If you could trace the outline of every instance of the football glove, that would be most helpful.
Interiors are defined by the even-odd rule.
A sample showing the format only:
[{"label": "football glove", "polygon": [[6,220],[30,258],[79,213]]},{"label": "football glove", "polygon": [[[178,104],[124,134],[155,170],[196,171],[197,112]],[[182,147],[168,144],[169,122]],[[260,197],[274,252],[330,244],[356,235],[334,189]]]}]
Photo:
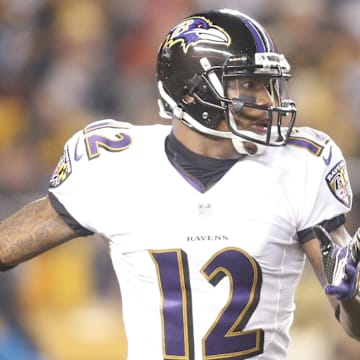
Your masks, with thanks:
[{"label": "football glove", "polygon": [[330,235],[322,226],[318,225],[312,228],[320,243],[322,257],[323,271],[325,275],[327,283],[325,287],[325,291],[327,295],[335,296],[339,301],[347,301],[353,298],[358,293],[359,285],[359,274],[358,265],[360,261],[360,227],[348,245],[344,247],[341,247],[335,244]]}]

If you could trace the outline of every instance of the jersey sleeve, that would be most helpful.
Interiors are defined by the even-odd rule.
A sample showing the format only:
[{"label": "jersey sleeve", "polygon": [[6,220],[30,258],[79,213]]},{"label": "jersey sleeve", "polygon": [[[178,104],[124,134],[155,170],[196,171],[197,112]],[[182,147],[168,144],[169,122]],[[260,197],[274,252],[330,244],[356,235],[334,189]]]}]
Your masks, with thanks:
[{"label": "jersey sleeve", "polygon": [[129,147],[131,142],[131,138],[121,131],[131,129],[131,124],[125,123],[110,119],[106,119],[91,123],[83,129],[72,136],[66,143],[62,154],[50,180],[48,192],[49,198],[54,208],[67,224],[71,227],[81,236],[89,235],[97,231],[96,223],[99,212],[97,205],[103,197],[102,185],[106,184],[103,178],[110,177],[112,169],[106,154],[121,151]]},{"label": "jersey sleeve", "polygon": [[83,237],[86,236],[92,235],[95,233],[94,232],[84,227],[75,219],[74,219],[71,215],[59,200],[53,193],[49,191],[48,193],[48,197],[53,207],[56,211],[62,218],[66,224],[70,226],[78,235]]},{"label": "jersey sleeve", "polygon": [[333,140],[323,133],[312,130],[317,141],[322,144],[318,156],[310,155],[306,167],[303,195],[303,204],[297,234],[300,242],[304,242],[313,238],[314,236],[311,228],[317,224],[321,224],[329,231],[335,230],[346,222],[346,214],[350,211],[352,204],[352,192],[345,159],[340,149]]}]

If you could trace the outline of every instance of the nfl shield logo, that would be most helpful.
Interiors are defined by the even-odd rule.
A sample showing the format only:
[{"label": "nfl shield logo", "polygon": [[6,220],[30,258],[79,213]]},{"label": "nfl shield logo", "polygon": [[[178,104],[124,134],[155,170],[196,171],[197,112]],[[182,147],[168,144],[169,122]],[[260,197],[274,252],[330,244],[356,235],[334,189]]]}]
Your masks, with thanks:
[{"label": "nfl shield logo", "polygon": [[203,204],[198,204],[198,209],[199,215],[203,217],[207,217],[211,215],[211,209],[212,211],[211,204],[205,203],[201,203]]}]

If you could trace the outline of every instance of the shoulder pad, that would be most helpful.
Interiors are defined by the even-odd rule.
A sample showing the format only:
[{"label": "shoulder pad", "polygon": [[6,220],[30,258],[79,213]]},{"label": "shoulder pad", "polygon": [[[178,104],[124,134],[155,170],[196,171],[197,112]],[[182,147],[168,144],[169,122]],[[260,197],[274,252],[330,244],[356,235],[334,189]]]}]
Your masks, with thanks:
[{"label": "shoulder pad", "polygon": [[108,127],[106,128],[111,128],[128,129],[132,128],[132,124],[127,122],[119,121],[112,119],[102,119],[104,120],[100,120],[92,122],[85,127],[84,126],[83,132],[85,133],[98,129]]},{"label": "shoulder pad", "polygon": [[315,129],[308,127],[300,127],[298,128],[294,128],[288,141],[288,144],[304,148],[314,155],[319,156],[322,154],[323,150],[326,146],[332,139],[325,133]]},{"label": "shoulder pad", "polygon": [[64,152],[60,158],[50,180],[50,187],[53,188],[60,185],[71,175],[76,164],[83,163],[99,157],[101,153],[112,152],[119,152],[128,148],[131,143],[131,137],[123,133],[122,130],[127,130],[132,128],[132,124],[112,119],[105,119],[96,121],[90,123],[71,137],[66,143],[64,147]]}]

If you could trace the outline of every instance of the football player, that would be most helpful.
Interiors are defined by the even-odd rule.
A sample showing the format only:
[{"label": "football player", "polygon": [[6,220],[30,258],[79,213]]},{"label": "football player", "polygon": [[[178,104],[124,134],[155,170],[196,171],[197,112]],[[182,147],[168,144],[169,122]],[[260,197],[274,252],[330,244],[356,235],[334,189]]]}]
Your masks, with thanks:
[{"label": "football player", "polygon": [[7,219],[0,225],[0,251],[1,269],[6,270],[70,239],[97,233],[107,241],[114,268],[121,288],[124,321],[128,344],[128,360],[153,360],[256,359],[281,360],[286,358],[290,328],[294,315],[294,294],[307,258],[324,288],[338,320],[351,337],[360,339],[360,306],[358,289],[359,235],[352,240],[344,225],[352,204],[352,194],[344,158],[339,148],[328,135],[312,128],[295,128],[296,106],[287,94],[290,66],[285,56],[278,52],[270,35],[256,20],[236,11],[223,9],[199,12],[184,19],[168,32],[159,49],[157,61],[157,84],[161,116],[171,119],[172,125],[136,126],[110,119],[91,123],[70,138],[51,179],[47,196],[29,204]]}]

